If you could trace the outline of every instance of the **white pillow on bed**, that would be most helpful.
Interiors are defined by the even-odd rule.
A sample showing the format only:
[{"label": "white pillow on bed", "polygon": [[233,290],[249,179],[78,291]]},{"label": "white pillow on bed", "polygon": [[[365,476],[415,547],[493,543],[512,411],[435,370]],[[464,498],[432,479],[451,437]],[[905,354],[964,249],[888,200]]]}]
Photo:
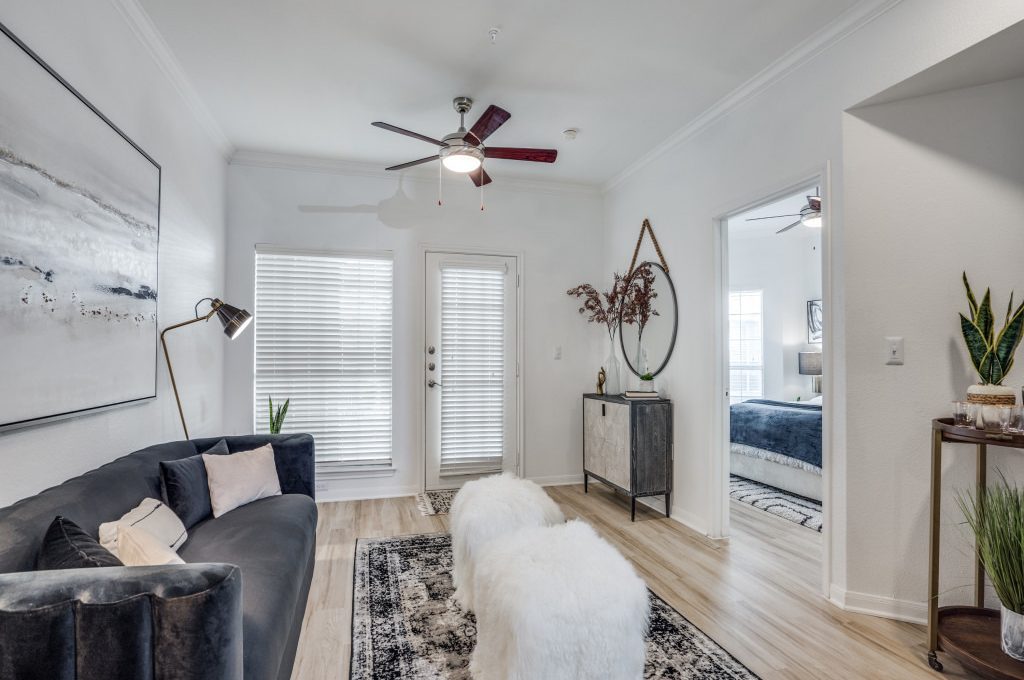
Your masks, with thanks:
[{"label": "white pillow on bed", "polygon": [[819,395],[806,401],[806,403],[820,405],[822,404],[822,396]]}]

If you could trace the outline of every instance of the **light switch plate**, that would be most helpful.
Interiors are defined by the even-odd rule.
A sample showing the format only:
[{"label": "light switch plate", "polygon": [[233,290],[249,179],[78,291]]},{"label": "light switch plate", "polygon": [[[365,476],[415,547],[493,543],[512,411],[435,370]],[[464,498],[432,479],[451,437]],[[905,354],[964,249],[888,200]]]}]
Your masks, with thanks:
[{"label": "light switch plate", "polygon": [[555,346],[553,353],[553,360],[560,360],[562,357],[562,346]]},{"label": "light switch plate", "polygon": [[904,337],[893,336],[895,337],[885,337],[886,345],[886,365],[904,365]]}]

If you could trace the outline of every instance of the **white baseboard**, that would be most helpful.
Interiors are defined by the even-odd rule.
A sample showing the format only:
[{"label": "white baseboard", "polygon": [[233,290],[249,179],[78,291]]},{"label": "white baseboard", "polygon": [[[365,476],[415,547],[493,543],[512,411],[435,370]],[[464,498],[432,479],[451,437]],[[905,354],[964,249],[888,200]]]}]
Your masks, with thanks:
[{"label": "white baseboard", "polygon": [[910,601],[865,593],[846,591],[833,584],[830,590],[830,600],[839,607],[847,611],[918,624],[927,624],[927,603]]},{"label": "white baseboard", "polygon": [[353,488],[338,488],[316,491],[316,502],[339,502],[344,501],[367,500],[413,496],[421,491],[418,486],[403,487]]},{"label": "white baseboard", "polygon": [[543,476],[539,477],[533,476],[527,478],[541,486],[555,486],[581,484],[583,483],[583,478],[582,474],[569,474],[567,475]]}]

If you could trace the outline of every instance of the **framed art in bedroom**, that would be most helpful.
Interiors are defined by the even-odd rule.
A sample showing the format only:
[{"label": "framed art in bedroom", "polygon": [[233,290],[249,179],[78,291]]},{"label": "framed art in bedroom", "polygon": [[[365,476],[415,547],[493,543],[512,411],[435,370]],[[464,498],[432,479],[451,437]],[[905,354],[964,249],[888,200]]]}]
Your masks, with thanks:
[{"label": "framed art in bedroom", "polygon": [[807,342],[810,344],[821,344],[823,332],[823,311],[821,299],[807,301]]},{"label": "framed art in bedroom", "polygon": [[157,296],[161,168],[157,163],[7,28],[0,23],[0,61],[4,66],[0,87],[0,263],[0,367],[4,388],[0,393],[0,430],[19,427],[156,398]]}]

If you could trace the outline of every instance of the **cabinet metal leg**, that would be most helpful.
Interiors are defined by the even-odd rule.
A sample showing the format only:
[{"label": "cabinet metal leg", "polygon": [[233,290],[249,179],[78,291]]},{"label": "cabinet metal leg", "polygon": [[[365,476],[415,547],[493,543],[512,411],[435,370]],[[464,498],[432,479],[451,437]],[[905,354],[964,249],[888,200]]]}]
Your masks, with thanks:
[{"label": "cabinet metal leg", "polygon": [[631,522],[635,522],[636,506],[636,497],[631,495]]},{"label": "cabinet metal leg", "polygon": [[666,518],[670,518],[671,504],[671,492],[667,492],[665,495],[665,514]]},{"label": "cabinet metal leg", "polygon": [[585,472],[584,475],[584,489],[585,493],[589,493],[588,486],[588,476]]}]

